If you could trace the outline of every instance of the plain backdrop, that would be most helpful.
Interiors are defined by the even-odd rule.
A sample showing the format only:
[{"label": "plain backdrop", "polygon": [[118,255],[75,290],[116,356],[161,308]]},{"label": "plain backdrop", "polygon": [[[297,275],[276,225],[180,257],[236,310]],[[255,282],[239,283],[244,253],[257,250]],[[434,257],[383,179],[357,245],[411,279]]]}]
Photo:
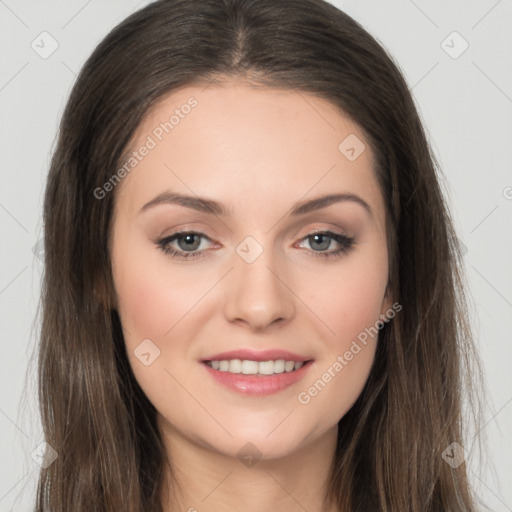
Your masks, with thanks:
[{"label": "plain backdrop", "polygon": [[[512,511],[512,487],[504,485],[512,474],[512,340],[510,336],[512,324],[512,235],[511,224],[512,196],[512,0],[435,1],[417,0],[348,0],[332,2],[357,20],[375,36],[395,58],[410,85],[436,156],[447,179],[446,189],[460,241],[465,249],[465,262],[471,301],[470,310],[488,385],[484,425],[480,437],[487,439],[490,465],[478,457],[469,460],[471,479],[491,511]],[[37,312],[42,264],[38,243],[42,230],[41,211],[44,186],[59,119],[79,69],[101,39],[127,15],[149,3],[125,0],[0,0],[0,102],[1,110],[0,215],[1,237],[0,284],[1,341],[0,369],[0,511],[30,511],[39,467],[31,456],[43,440],[37,410],[33,352],[37,341],[37,324],[33,323]],[[469,451],[476,437],[465,446]]]}]

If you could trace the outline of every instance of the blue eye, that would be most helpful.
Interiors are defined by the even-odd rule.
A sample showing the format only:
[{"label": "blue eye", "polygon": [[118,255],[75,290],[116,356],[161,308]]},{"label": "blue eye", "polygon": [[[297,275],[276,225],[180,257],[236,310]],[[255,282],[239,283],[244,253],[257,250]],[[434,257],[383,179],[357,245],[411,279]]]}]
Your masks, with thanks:
[{"label": "blue eye", "polygon": [[[351,237],[330,231],[320,231],[308,235],[302,240],[309,240],[311,245],[312,243],[320,245],[324,249],[328,248],[333,240],[338,243],[341,247],[333,251],[328,252],[311,251],[315,257],[325,257],[323,258],[339,257],[350,250],[354,245],[355,241],[353,237]],[[325,242],[327,239],[327,245]]]},{"label": "blue eye", "polygon": [[[207,236],[200,232],[194,231],[181,231],[173,234],[158,241],[157,244],[164,253],[175,257],[192,258],[201,256],[204,251],[196,252],[190,252],[196,250],[200,244],[196,239],[204,238],[210,240]],[[179,242],[183,240],[183,244],[178,243],[187,250],[180,249],[176,250],[168,245],[175,240]]]},{"label": "blue eye", "polygon": [[[203,257],[205,250],[196,251],[201,244],[201,239],[212,240],[203,233],[195,231],[180,231],[155,242],[164,253],[174,258],[190,258]],[[320,251],[314,250],[311,251],[315,257],[332,258],[340,257],[351,250],[355,242],[354,238],[341,234],[330,231],[321,231],[308,234],[301,240],[309,240],[311,244],[320,245]],[[341,247],[333,251],[325,252],[325,249],[329,248],[333,240],[339,244]],[[172,247],[170,244],[176,241],[178,244],[178,249]]]}]

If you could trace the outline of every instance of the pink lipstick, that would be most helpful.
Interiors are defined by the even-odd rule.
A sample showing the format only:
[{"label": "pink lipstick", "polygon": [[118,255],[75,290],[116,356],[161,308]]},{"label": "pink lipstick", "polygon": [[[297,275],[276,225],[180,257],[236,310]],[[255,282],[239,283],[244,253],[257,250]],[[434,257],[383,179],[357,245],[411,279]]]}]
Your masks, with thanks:
[{"label": "pink lipstick", "polygon": [[302,379],[309,370],[314,359],[287,351],[275,349],[262,351],[255,351],[244,349],[237,350],[213,354],[201,360],[206,370],[213,379],[225,387],[243,394],[255,396],[264,396],[278,392],[292,385]]}]

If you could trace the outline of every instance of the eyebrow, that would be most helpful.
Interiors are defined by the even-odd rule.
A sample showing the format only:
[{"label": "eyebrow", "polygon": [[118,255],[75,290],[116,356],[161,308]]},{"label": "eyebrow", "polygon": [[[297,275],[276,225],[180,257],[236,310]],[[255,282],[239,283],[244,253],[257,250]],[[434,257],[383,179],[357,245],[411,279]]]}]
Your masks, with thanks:
[{"label": "eyebrow", "polygon": [[[228,217],[232,214],[232,210],[221,203],[211,199],[203,197],[187,195],[169,191],[165,191],[151,200],[142,207],[139,214],[155,206],[165,204],[176,204],[183,207],[218,216]],[[351,193],[338,193],[321,196],[310,200],[297,202],[291,207],[290,215],[295,216],[306,214],[313,211],[324,208],[336,203],[343,202],[354,202],[362,206],[370,216],[374,216],[372,210],[368,203],[358,196]]]}]

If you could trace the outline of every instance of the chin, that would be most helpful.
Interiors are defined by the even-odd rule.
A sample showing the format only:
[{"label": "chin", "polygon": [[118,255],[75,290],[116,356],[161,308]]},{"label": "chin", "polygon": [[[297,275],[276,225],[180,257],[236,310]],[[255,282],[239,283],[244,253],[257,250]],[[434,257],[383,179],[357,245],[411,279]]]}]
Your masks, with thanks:
[{"label": "chin", "polygon": [[244,457],[257,458],[263,460],[273,460],[283,458],[292,455],[308,444],[315,435],[303,425],[301,429],[294,429],[293,425],[287,424],[287,419],[280,425],[277,421],[270,426],[261,422],[243,427],[233,425],[227,428],[233,437],[222,435],[213,439],[209,443],[215,450],[229,456],[238,458],[243,462]]}]

